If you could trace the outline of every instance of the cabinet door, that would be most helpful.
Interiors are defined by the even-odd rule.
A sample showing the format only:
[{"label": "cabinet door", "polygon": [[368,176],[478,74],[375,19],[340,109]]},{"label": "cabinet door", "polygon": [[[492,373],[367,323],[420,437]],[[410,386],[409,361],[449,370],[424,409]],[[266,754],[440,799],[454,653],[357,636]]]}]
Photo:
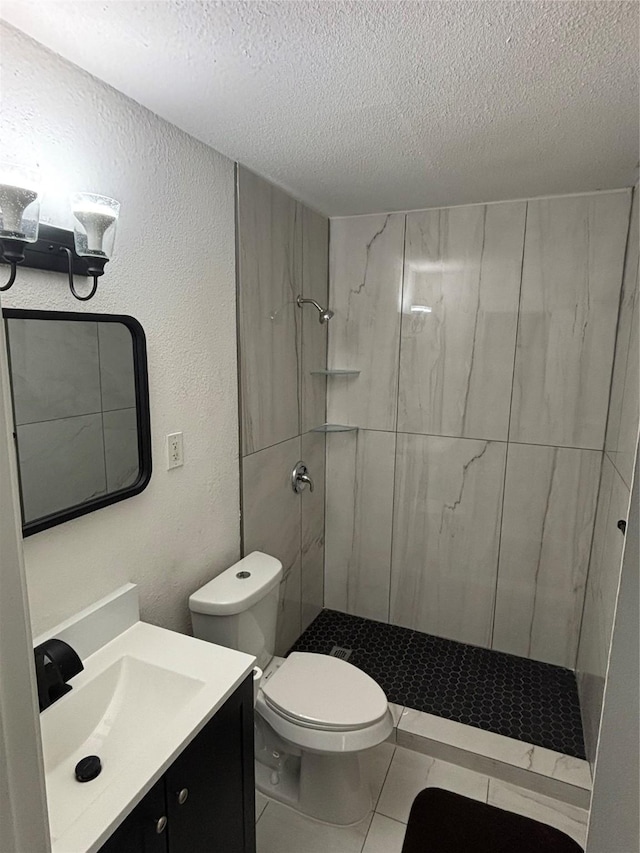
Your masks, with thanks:
[{"label": "cabinet door", "polygon": [[254,780],[253,751],[253,686],[251,676],[229,699],[202,731],[177,759],[165,775],[168,818],[169,853],[255,853]]},{"label": "cabinet door", "polygon": [[165,800],[164,777],[154,786],[140,803],[118,828],[105,844],[101,847],[99,853],[167,853],[166,804]]}]

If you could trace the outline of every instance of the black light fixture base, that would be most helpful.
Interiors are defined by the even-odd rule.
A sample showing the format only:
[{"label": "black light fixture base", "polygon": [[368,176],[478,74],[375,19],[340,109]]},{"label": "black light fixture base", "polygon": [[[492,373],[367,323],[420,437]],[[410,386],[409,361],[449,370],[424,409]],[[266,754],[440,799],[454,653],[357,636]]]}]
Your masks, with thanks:
[{"label": "black light fixture base", "polygon": [[25,258],[24,250],[28,242],[14,238],[8,238],[5,236],[0,239],[0,255],[4,262],[12,266],[23,263]]},{"label": "black light fixture base", "polygon": [[[14,260],[10,255],[16,253],[18,241],[6,239],[3,243],[4,254],[0,259],[0,263],[9,264],[19,263],[21,267],[25,267],[62,273],[69,273],[69,254],[62,249],[68,249],[70,253],[73,274],[83,276],[94,276],[96,263],[103,260],[99,258],[78,256],[75,251],[75,247],[73,231],[59,228],[53,226],[41,224],[39,228],[39,239],[32,243],[21,242],[24,254],[24,260]],[[104,268],[105,259],[101,264]]]}]

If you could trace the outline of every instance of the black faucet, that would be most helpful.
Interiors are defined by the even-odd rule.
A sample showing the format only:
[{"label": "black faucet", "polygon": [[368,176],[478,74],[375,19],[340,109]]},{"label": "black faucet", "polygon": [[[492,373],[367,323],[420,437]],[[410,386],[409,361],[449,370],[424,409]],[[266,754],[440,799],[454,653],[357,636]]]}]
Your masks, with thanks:
[{"label": "black faucet", "polygon": [[34,652],[39,705],[40,711],[44,710],[73,688],[66,682],[84,669],[83,665],[79,657],[72,647],[60,639],[52,638],[35,647]]}]

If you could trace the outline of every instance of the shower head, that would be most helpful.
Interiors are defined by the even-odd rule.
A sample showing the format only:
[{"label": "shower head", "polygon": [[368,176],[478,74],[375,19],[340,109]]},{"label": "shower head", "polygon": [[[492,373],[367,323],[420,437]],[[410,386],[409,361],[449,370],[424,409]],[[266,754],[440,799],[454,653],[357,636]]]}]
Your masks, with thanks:
[{"label": "shower head", "polygon": [[313,305],[319,313],[319,320],[320,324],[323,324],[329,320],[334,316],[334,312],[328,308],[323,308],[319,303],[312,299],[303,298],[302,296],[298,296],[296,301],[299,307],[306,303]]}]

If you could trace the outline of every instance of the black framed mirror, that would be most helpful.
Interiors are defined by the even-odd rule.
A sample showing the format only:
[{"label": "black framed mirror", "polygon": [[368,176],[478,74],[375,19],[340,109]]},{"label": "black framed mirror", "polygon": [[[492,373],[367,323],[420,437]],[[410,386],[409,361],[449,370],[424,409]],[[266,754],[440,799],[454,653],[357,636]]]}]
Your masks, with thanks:
[{"label": "black framed mirror", "polygon": [[131,316],[67,312],[3,309],[10,375],[24,537],[141,493],[148,484],[152,471],[149,399],[145,334],[140,323]]}]

